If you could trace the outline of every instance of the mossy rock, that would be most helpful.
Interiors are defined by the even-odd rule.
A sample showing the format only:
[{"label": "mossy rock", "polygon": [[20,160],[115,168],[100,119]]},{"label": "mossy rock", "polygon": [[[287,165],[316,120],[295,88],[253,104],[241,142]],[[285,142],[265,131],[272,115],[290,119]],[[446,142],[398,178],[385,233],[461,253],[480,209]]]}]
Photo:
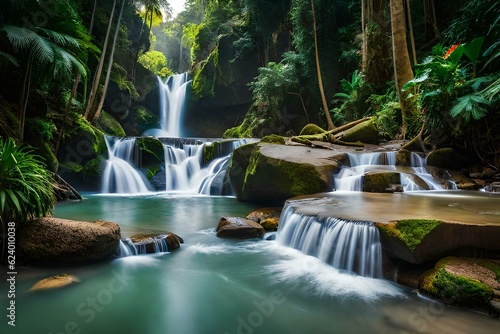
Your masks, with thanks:
[{"label": "mossy rock", "polygon": [[55,156],[51,147],[48,142],[41,142],[38,148],[37,154],[38,154],[43,157],[48,170],[53,172],[56,173],[58,169],[59,164],[56,156]]},{"label": "mossy rock", "polygon": [[433,151],[428,155],[427,162],[428,165],[437,167],[445,169],[450,169],[459,170],[467,167],[471,165],[474,161],[457,152],[451,148],[441,148]]},{"label": "mossy rock", "polygon": [[379,144],[379,133],[373,118],[371,120],[361,123],[353,127],[345,132],[341,138],[342,141],[347,142],[359,142],[364,143]]},{"label": "mossy rock", "polygon": [[137,129],[138,133],[143,133],[147,130],[151,129],[160,128],[160,122],[159,117],[146,107],[142,106],[138,106],[132,113],[133,126]]},{"label": "mossy rock", "polygon": [[385,172],[381,173],[375,172],[369,172],[364,175],[363,180],[363,191],[366,192],[385,193],[389,193],[394,192],[394,185],[400,185],[400,174],[395,172]]},{"label": "mossy rock", "polygon": [[376,224],[381,233],[389,237],[399,239],[406,245],[409,250],[413,251],[420,244],[424,237],[437,227],[442,222],[438,220],[424,219],[406,219],[388,223],[390,224]]},{"label": "mossy rock", "polygon": [[489,284],[495,285],[495,287],[500,287],[499,282],[491,279],[496,275],[491,270],[481,265],[475,259],[467,259],[452,257],[446,257],[438,262],[435,267],[422,275],[419,280],[419,289],[423,292],[439,299],[446,303],[459,305],[471,308],[479,306],[487,307],[493,295],[493,289]]},{"label": "mossy rock", "polygon": [[308,124],[300,131],[299,136],[306,135],[311,135],[322,134],[326,132],[328,132],[319,126],[315,124],[311,123],[309,124]]},{"label": "mossy rock", "polygon": [[411,166],[411,152],[408,150],[404,149],[400,149],[400,150],[396,152],[396,165],[401,166]]},{"label": "mossy rock", "polygon": [[285,144],[285,140],[284,137],[274,134],[263,137],[261,140],[261,142],[266,143],[279,144],[283,145]]},{"label": "mossy rock", "polygon": [[101,130],[105,133],[112,136],[117,137],[125,137],[126,135],[124,130],[119,122],[113,117],[109,114],[103,110],[102,109],[99,119],[98,119],[96,124],[97,128]]},{"label": "mossy rock", "polygon": [[100,155],[95,158],[89,161],[82,169],[83,178],[88,180],[99,179],[100,179],[101,176],[104,170],[105,159]]},{"label": "mossy rock", "polygon": [[141,153],[142,157],[141,161],[143,166],[156,166],[160,163],[164,161],[164,147],[161,141],[154,137],[141,137],[136,139],[136,144],[139,149]]},{"label": "mossy rock", "polygon": [[273,144],[262,143],[245,145],[237,149],[233,153],[230,167],[228,172],[231,184],[237,198],[244,201],[281,204],[288,198],[300,195],[317,193],[331,190],[332,178],[333,171],[338,167],[338,162],[332,160],[333,153],[326,150],[314,150],[301,146],[286,146]]},{"label": "mossy rock", "polygon": [[275,231],[278,229],[282,207],[268,207],[266,208],[261,208],[252,212],[248,214],[246,218],[254,221],[260,224],[267,231]]}]

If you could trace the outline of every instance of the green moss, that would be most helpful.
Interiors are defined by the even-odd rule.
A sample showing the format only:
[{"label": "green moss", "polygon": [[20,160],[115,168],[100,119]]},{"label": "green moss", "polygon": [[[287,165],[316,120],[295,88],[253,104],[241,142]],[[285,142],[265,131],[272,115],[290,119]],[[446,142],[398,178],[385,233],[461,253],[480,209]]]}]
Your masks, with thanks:
[{"label": "green moss", "polygon": [[261,142],[266,143],[279,144],[283,145],[285,144],[285,140],[284,137],[274,134],[263,137],[261,140]]},{"label": "green moss", "polygon": [[207,59],[198,63],[195,67],[193,71],[192,89],[193,95],[197,98],[207,97],[211,97],[215,96],[215,84],[217,76],[217,70],[219,55],[219,51],[217,46],[210,54]]},{"label": "green moss", "polygon": [[157,162],[162,162],[164,159],[164,147],[161,141],[154,137],[141,137],[136,139],[136,145],[140,150],[143,155],[143,162],[147,162],[148,156],[153,158],[157,160]]},{"label": "green moss", "polygon": [[386,235],[386,236],[399,239],[405,243],[408,248],[412,251],[418,246],[425,236],[429,233],[442,222],[438,220],[418,219],[404,219],[406,220],[401,220],[387,224],[376,224],[382,234]]},{"label": "green moss", "polygon": [[204,151],[203,160],[205,164],[214,159],[214,152],[216,143],[208,143],[203,146]]},{"label": "green moss", "polygon": [[70,170],[75,173],[78,173],[82,171],[83,170],[83,166],[82,165],[72,161],[67,161],[62,164],[62,165]]},{"label": "green moss", "polygon": [[435,268],[425,273],[421,279],[419,284],[419,288],[426,293],[439,298],[446,302],[466,306],[474,306],[487,304],[492,299],[493,291],[491,287],[477,280],[452,274],[446,270],[446,266],[453,263],[459,259],[453,257],[449,257],[441,260],[436,264]]},{"label": "green moss", "polygon": [[83,168],[82,171],[84,178],[92,178],[99,177],[102,175],[105,159],[100,155],[95,158],[90,160]]},{"label": "green moss", "polygon": [[305,126],[304,127],[299,134],[299,136],[306,135],[313,135],[325,133],[326,131],[319,126],[315,124],[310,123]]},{"label": "green moss", "polygon": [[149,129],[156,128],[160,128],[160,121],[157,115],[156,115],[150,110],[143,106],[139,106],[133,113],[133,121],[135,125],[139,132],[144,132]]},{"label": "green moss", "polygon": [[364,175],[363,186],[363,191],[368,192],[376,192],[378,193],[393,192],[393,191],[391,186],[395,184],[400,184],[400,174],[391,172],[387,173],[380,173],[374,172],[376,173],[368,173]]},{"label": "green moss", "polygon": [[103,109],[97,122],[97,127],[105,133],[116,137],[125,137],[126,135],[124,130],[119,122],[114,118],[106,112]]},{"label": "green moss", "polygon": [[495,261],[484,259],[476,259],[475,262],[476,263],[490,270],[495,273],[497,282],[500,282],[500,263],[499,261]]},{"label": "green moss", "polygon": [[76,130],[84,133],[84,137],[86,132],[93,138],[92,145],[93,152],[97,155],[105,153],[107,149],[103,132],[90,124],[83,116],[79,115],[76,118],[77,128]]},{"label": "green moss", "polygon": [[366,122],[361,123],[353,127],[346,131],[346,133],[342,136],[341,140],[347,142],[357,142],[378,144],[379,140],[379,133],[373,118]]}]

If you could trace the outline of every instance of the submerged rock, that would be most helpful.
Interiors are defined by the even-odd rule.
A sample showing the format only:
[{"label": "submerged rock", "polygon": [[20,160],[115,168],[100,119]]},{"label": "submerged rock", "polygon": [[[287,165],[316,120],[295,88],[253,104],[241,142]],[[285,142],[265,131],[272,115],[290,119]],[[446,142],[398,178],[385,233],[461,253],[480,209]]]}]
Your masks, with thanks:
[{"label": "submerged rock", "polygon": [[173,233],[169,232],[170,233],[156,235],[154,234],[137,234],[130,237],[130,241],[138,248],[144,248],[144,254],[156,253],[159,251],[172,251],[178,249],[184,241],[181,237]]},{"label": "submerged rock", "polygon": [[31,220],[21,225],[19,233],[19,249],[23,257],[27,260],[54,263],[78,263],[101,260],[112,256],[115,252],[119,244],[120,236],[120,227],[116,223],[103,221],[87,222],[48,217]]},{"label": "submerged rock", "polygon": [[218,237],[227,238],[236,238],[240,239],[255,238],[260,238],[264,235],[265,231],[263,227],[259,224],[252,220],[244,218],[236,217],[222,217],[216,229],[217,235]]},{"label": "submerged rock", "polygon": [[62,274],[46,278],[39,281],[32,286],[29,291],[35,291],[52,289],[61,288],[69,285],[76,282],[80,282],[80,279],[78,277],[68,274]]}]

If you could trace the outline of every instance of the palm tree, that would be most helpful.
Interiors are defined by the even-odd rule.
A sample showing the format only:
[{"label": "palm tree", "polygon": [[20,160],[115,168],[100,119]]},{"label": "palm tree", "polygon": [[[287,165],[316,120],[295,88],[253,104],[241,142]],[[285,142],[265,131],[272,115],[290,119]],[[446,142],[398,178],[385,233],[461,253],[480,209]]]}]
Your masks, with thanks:
[{"label": "palm tree", "polygon": [[19,118],[19,140],[23,142],[24,136],[24,127],[26,115],[26,109],[28,104],[31,87],[33,67],[35,66],[39,69],[47,68],[51,66],[53,73],[63,73],[70,76],[73,70],[78,71],[84,78],[87,74],[84,63],[78,58],[72,50],[80,49],[84,48],[85,43],[77,38],[45,28],[30,26],[23,27],[5,24],[0,27],[0,40],[2,40],[2,34],[7,38],[3,40],[9,43],[12,49],[22,52],[23,59],[18,61],[24,70],[24,74],[18,108]]}]

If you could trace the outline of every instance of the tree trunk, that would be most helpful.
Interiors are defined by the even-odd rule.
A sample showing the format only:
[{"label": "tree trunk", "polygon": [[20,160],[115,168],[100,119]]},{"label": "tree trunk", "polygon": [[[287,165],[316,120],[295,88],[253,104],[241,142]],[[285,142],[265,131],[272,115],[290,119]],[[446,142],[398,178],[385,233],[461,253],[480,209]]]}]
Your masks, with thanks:
[{"label": "tree trunk", "polygon": [[88,32],[90,36],[92,36],[92,32],[94,24],[95,10],[96,10],[97,0],[94,0],[93,9],[92,13],[91,20],[89,28],[89,32]]},{"label": "tree trunk", "polygon": [[99,117],[101,113],[109,83],[113,63],[114,55],[116,47],[116,43],[120,29],[121,19],[125,2],[125,0],[122,0],[122,3],[116,26],[115,33],[113,41],[111,53],[109,59],[107,70],[104,87],[103,92],[101,98],[95,113],[92,119],[93,124]]},{"label": "tree trunk", "polygon": [[409,31],[410,42],[411,46],[413,63],[414,65],[417,64],[417,58],[415,46],[414,36],[412,22],[411,13],[410,0],[406,0],[407,16]]},{"label": "tree trunk", "polygon": [[18,131],[19,141],[22,143],[24,140],[24,130],[28,100],[30,91],[31,84],[32,62],[33,55],[31,50],[28,57],[28,63],[25,74],[23,82],[23,87],[20,99],[19,106],[19,127]]},{"label": "tree trunk", "polygon": [[405,16],[403,5],[403,0],[390,0],[391,21],[392,33],[392,47],[393,51],[394,73],[395,82],[402,113],[402,125],[401,134],[403,139],[405,139],[407,122],[412,105],[407,98],[408,92],[403,92],[401,89],[403,85],[413,78],[413,73],[407,46]]},{"label": "tree trunk", "polygon": [[102,52],[99,61],[98,65],[89,94],[87,106],[83,117],[89,120],[93,118],[91,112],[95,103],[95,100],[97,93],[104,63],[107,50],[108,42],[114,15],[115,8],[116,4],[116,0],[113,1],[113,7],[111,12],[108,26],[104,43]]},{"label": "tree trunk", "polygon": [[327,121],[328,129],[330,130],[335,128],[330,114],[324,91],[323,85],[320,65],[318,45],[317,34],[317,28],[315,12],[314,0],[311,0],[312,13],[313,17],[314,38],[315,46],[315,56],[317,73],[318,79],[318,83],[322,101],[323,107]]}]

